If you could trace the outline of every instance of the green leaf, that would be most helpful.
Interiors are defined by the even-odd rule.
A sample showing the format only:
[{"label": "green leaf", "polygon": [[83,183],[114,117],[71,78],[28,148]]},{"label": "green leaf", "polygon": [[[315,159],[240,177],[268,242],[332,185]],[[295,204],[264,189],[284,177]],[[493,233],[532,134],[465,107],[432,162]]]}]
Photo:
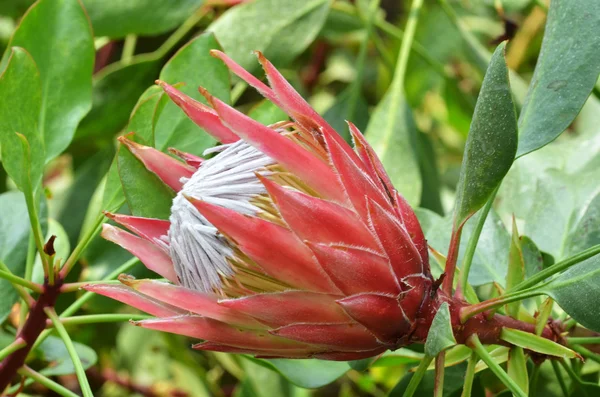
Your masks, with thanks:
[{"label": "green leaf", "polygon": [[440,306],[432,322],[425,345],[425,354],[431,357],[435,357],[444,350],[456,345],[456,339],[454,338],[450,316],[449,306],[447,302],[443,302]]},{"label": "green leaf", "polygon": [[[151,86],[142,94],[132,113],[127,130],[135,133],[134,139],[140,143],[149,146],[154,146],[154,137],[155,117],[158,111],[159,103],[163,95],[162,89],[156,86]],[[125,197],[119,174],[118,160],[119,154],[118,151],[108,171],[104,186],[102,205],[102,209],[111,212],[115,212],[122,206],[125,201]]]},{"label": "green leaf", "polygon": [[573,255],[600,243],[600,191],[587,203],[583,207],[579,209],[579,214],[574,215],[575,220],[572,222],[573,226],[566,242],[566,250],[569,255]]},{"label": "green leaf", "polygon": [[566,347],[540,336],[523,331],[507,328],[503,328],[501,332],[501,339],[514,345],[536,352],[557,357],[570,358],[578,357],[576,353]]},{"label": "green leaf", "polygon": [[102,203],[102,210],[110,212],[115,212],[122,206],[125,201],[125,198],[119,175],[118,158],[118,151],[111,164],[104,183]]},{"label": "green leaf", "polygon": [[257,121],[265,125],[268,125],[276,123],[280,121],[288,120],[289,118],[287,114],[277,106],[271,102],[267,100],[263,100],[249,111],[248,116]]},{"label": "green leaf", "polygon": [[[13,191],[0,194],[0,261],[6,264],[11,271],[16,275],[21,277],[24,275],[30,231],[29,217],[24,196],[21,192]],[[6,318],[10,313],[13,304],[17,302],[18,295],[9,282],[3,279],[0,282],[0,323],[3,323]],[[46,221],[46,207],[45,199],[40,207],[40,219],[44,228]]]},{"label": "green leaf", "polygon": [[76,139],[87,139],[91,137],[101,137],[110,139],[127,124],[132,109],[148,86],[152,85],[157,76],[160,69],[160,58],[153,56],[141,55],[133,58],[131,63],[127,64],[120,62],[115,63],[104,69],[94,77],[93,92],[93,106],[91,111],[83,120],[77,132]]},{"label": "green leaf", "polygon": [[536,67],[519,120],[520,133],[517,156],[522,156],[544,146],[555,139],[569,126],[578,114],[592,90],[600,72],[600,37],[597,33],[597,29],[600,24],[600,3],[595,0],[582,0],[578,1],[551,1],[542,47]]},{"label": "green leaf", "polygon": [[507,364],[507,372],[510,378],[526,393],[528,393],[529,385],[529,380],[527,370],[527,360],[525,356],[523,348],[519,347],[512,347],[509,352],[509,356]]},{"label": "green leaf", "polygon": [[165,219],[169,219],[172,200],[176,194],[168,187],[153,173],[147,170],[141,161],[136,158],[128,149],[125,145],[120,145],[118,152],[117,163],[121,182],[127,203],[133,215],[143,217]]},{"label": "green leaf", "polygon": [[[160,74],[160,79],[170,84],[181,82],[185,84],[180,90],[195,99],[206,103],[205,99],[198,91],[198,86],[206,89],[214,96],[230,104],[230,81],[228,68],[219,60],[213,57],[209,53],[211,49],[220,49],[219,44],[212,33],[206,33],[199,36],[180,49],[165,65]],[[156,122],[155,133],[156,148],[163,151],[170,147],[198,155],[215,144],[215,140],[189,119],[182,110],[169,99],[165,97],[166,104],[160,113]]]},{"label": "green leaf", "polygon": [[500,44],[493,55],[484,79],[475,110],[466,144],[457,191],[454,218],[454,225],[456,229],[460,228],[469,217],[482,207],[507,173],[514,160],[517,144],[517,129],[515,108],[512,99],[504,55],[505,44]]},{"label": "green leaf", "polygon": [[314,359],[295,360],[291,359],[271,359],[265,360],[246,357],[249,359],[267,366],[278,372],[295,385],[305,388],[318,388],[333,382],[348,371],[352,367],[346,362],[327,361]]},{"label": "green leaf", "polygon": [[[331,107],[327,109],[323,115],[325,119],[346,141],[350,142],[351,138],[346,120],[354,123],[360,131],[364,131],[367,126],[369,119],[368,105],[363,97],[360,93],[357,94],[352,91],[357,89],[351,86],[336,96],[335,101]],[[350,118],[350,113],[352,113]]]},{"label": "green leaf", "polygon": [[[521,242],[519,238],[518,230],[516,224],[515,218],[513,216],[511,244],[510,242],[508,261],[508,272],[507,270],[505,289],[510,290],[524,280],[525,276],[525,270],[524,259],[521,247]],[[506,313],[513,318],[518,318],[519,310],[521,302],[517,301],[506,305]]]},{"label": "green leaf", "polygon": [[[38,348],[42,354],[42,359],[50,363],[50,365],[39,372],[47,376],[53,376],[66,375],[75,373],[75,368],[63,341],[59,338],[55,336],[49,336]],[[80,343],[73,342],[77,353],[85,370],[97,363],[97,355],[93,349]]]},{"label": "green leaf", "polygon": [[[28,183],[25,179],[28,171],[30,177],[31,185],[36,189],[40,182],[42,177],[45,156],[43,139],[38,123],[42,99],[40,74],[35,62],[28,52],[22,48],[15,47],[11,50],[7,66],[0,78],[0,139],[2,164],[7,173],[13,180],[19,189],[23,190]],[[24,156],[28,156],[23,150],[22,144],[16,133],[24,135],[29,143],[30,155],[29,170],[23,169]]]},{"label": "green leaf", "polygon": [[95,34],[99,36],[108,36],[112,38],[120,38],[129,34],[146,35],[159,35],[175,28],[203,4],[204,0],[178,0],[172,1],[134,0],[82,0],[92,22]]},{"label": "green leaf", "polygon": [[291,61],[311,44],[325,22],[329,10],[330,0],[255,0],[234,7],[227,11],[208,28],[214,33],[227,54],[242,66],[250,71],[256,70],[259,65],[251,51],[259,50],[276,65],[281,66]]},{"label": "green leaf", "polygon": [[159,103],[164,94],[162,89],[157,86],[151,86],[141,96],[132,112],[127,128],[127,132],[133,132],[138,140],[145,145],[154,147],[155,138],[154,136],[155,120],[159,111]]},{"label": "green leaf", "polygon": [[[39,112],[39,127],[45,143],[45,158],[46,162],[60,154],[68,146],[72,139],[78,124],[91,108],[92,76],[95,55],[92,32],[88,17],[78,0],[39,0],[28,11],[13,35],[9,46],[21,46],[31,54],[40,71],[42,92],[41,112]],[[18,108],[20,112],[24,108]]]},{"label": "green leaf", "polygon": [[390,89],[376,107],[371,116],[366,132],[366,137],[381,160],[392,182],[397,189],[406,199],[413,206],[418,204],[421,197],[422,185],[418,162],[415,153],[414,144],[417,132],[415,122],[410,108],[402,91]]},{"label": "green leaf", "polygon": [[548,283],[542,286],[539,290],[551,297],[573,318],[586,327],[598,332],[600,332],[600,300],[600,255],[596,255],[570,268],[553,279]]},{"label": "green leaf", "polygon": [[525,278],[529,278],[544,268],[544,259],[542,254],[538,248],[535,244],[529,237],[525,236],[520,236],[520,242],[522,253],[525,270]]},{"label": "green leaf", "polygon": [[[506,260],[498,260],[498,258],[508,258],[508,251],[510,240],[508,232],[496,212],[492,209],[485,221],[477,248],[475,252],[468,280],[471,285],[477,286],[495,282],[503,286],[506,280],[507,266]],[[418,208],[416,212],[426,237],[430,246],[440,252],[447,252],[450,239],[450,231],[452,227],[452,218],[450,214],[444,218],[429,210]],[[461,262],[469,239],[477,223],[477,216],[472,219],[468,220],[463,228],[463,236],[460,247],[458,262]],[[435,260],[431,260],[432,272],[438,277],[441,273],[442,269]]]}]

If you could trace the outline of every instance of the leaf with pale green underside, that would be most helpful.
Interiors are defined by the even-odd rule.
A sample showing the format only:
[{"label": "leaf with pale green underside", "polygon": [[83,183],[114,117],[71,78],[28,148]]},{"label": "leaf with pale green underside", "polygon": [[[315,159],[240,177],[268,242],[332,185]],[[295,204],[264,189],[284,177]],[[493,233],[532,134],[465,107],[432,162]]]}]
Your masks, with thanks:
[{"label": "leaf with pale green underside", "polygon": [[596,255],[570,268],[553,279],[548,283],[539,288],[540,291],[552,297],[561,307],[564,310],[580,324],[595,331],[600,332],[600,300],[600,255]]},{"label": "leaf with pale green underside", "polygon": [[263,52],[266,57],[278,67],[291,61],[311,44],[325,22],[331,1],[324,0],[255,0],[234,7],[226,12],[210,26],[208,30],[214,33],[227,54],[246,69],[252,71],[258,69],[259,65],[252,51],[257,50]]},{"label": "leaf with pale green underside", "polygon": [[[190,42],[179,50],[165,65],[160,74],[160,79],[172,85],[180,82],[184,84],[178,88],[184,93],[197,100],[206,103],[205,98],[198,92],[198,86],[206,89],[214,96],[228,103],[230,102],[230,81],[228,68],[219,60],[213,57],[209,53],[211,49],[220,49],[219,44],[212,33],[205,33]],[[166,103],[157,119],[154,133],[156,148],[163,151],[171,147],[200,156],[204,150],[215,145],[216,141],[187,117],[183,111],[169,99],[165,98]]]},{"label": "leaf with pale green underside", "polygon": [[[38,123],[41,104],[41,83],[39,71],[32,57],[22,48],[14,47],[11,52],[6,69],[0,76],[0,137],[2,164],[7,173],[22,191],[27,184],[27,171],[34,191],[41,181],[45,157],[43,140]],[[23,162],[27,154],[23,149],[22,142],[15,133],[20,133],[26,138],[29,145],[30,154],[29,169],[23,169]]]},{"label": "leaf with pale green underside", "polygon": [[443,351],[457,344],[453,334],[449,308],[448,304],[445,302],[440,305],[431,325],[425,345],[425,354],[431,357],[435,357]]},{"label": "leaf with pale green underside", "polygon": [[381,160],[393,184],[411,205],[417,205],[421,197],[422,184],[419,166],[415,153],[416,125],[410,108],[402,91],[402,86],[392,85],[392,87],[385,95],[373,112],[366,130],[366,137]]},{"label": "leaf with pale green underside", "polygon": [[520,242],[522,251],[524,266],[525,273],[525,277],[528,278],[532,276],[536,273],[540,271],[544,268],[544,259],[542,254],[536,245],[529,237],[525,236],[520,236]]},{"label": "leaf with pale green underside", "polygon": [[517,145],[517,132],[516,113],[512,98],[508,76],[508,71],[504,57],[505,44],[501,44],[497,48],[492,57],[480,91],[466,144],[457,191],[454,218],[454,228],[458,228],[471,216],[482,207],[505,176],[514,161]]},{"label": "leaf with pale green underside", "polygon": [[[71,141],[78,124],[91,108],[92,82],[92,75],[94,60],[94,52],[93,37],[89,20],[83,8],[78,0],[40,0],[30,8],[15,31],[9,46],[17,46],[25,48],[31,55],[40,71],[42,92],[41,108],[39,114],[39,127],[45,143],[45,158],[46,162],[54,158],[64,151]],[[4,57],[10,56],[7,52]]]},{"label": "leaf with pale green underside", "polygon": [[592,90],[600,72],[600,36],[597,31],[600,24],[600,3],[596,0],[581,0],[577,1],[551,1],[541,50],[536,67],[519,120],[520,133],[517,157],[521,156],[544,146],[555,139],[571,124],[580,111]]},{"label": "leaf with pale green underside", "polygon": [[[524,259],[515,219],[513,217],[512,229],[512,233],[509,251],[508,262],[508,267],[505,286],[508,291],[523,281],[525,276],[525,270]],[[517,301],[506,305],[506,313],[514,318],[518,318],[519,310],[521,303]]]},{"label": "leaf with pale green underside", "polygon": [[185,0],[165,1],[143,0],[82,0],[92,22],[95,34],[99,36],[108,36],[112,38],[120,38],[129,34],[144,35],[157,35],[174,29],[204,3],[204,0]]}]

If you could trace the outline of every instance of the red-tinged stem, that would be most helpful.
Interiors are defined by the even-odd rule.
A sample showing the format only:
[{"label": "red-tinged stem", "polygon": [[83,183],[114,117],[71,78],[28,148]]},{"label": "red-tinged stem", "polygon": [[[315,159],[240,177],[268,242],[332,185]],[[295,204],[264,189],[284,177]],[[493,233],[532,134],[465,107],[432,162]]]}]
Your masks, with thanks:
[{"label": "red-tinged stem", "polygon": [[43,285],[43,290],[36,301],[32,305],[27,320],[15,338],[25,342],[25,346],[15,351],[5,358],[0,364],[0,393],[5,390],[12,380],[19,369],[23,366],[28,355],[41,332],[46,328],[46,322],[47,316],[44,309],[48,307],[53,307],[60,292],[60,287],[62,284],[62,279],[55,279],[53,286],[46,279]]},{"label": "red-tinged stem", "polygon": [[[450,310],[452,327],[456,341],[460,344],[466,344],[468,338],[472,335],[477,335],[482,344],[494,344],[506,346],[511,345],[501,339],[502,328],[509,328],[535,334],[535,324],[528,323],[499,314],[492,315],[488,312],[480,312],[463,321],[462,316],[464,311],[475,305],[470,305],[466,302],[455,297],[451,298],[442,291],[438,291],[437,295],[425,302],[419,314],[419,321],[411,338],[412,342],[425,342],[434,317],[441,303],[448,302]],[[540,336],[563,345],[565,341],[560,336],[560,330],[554,329],[557,327],[545,326]]]},{"label": "red-tinged stem", "polygon": [[442,285],[442,291],[450,297],[452,293],[453,282],[455,277],[456,265],[458,257],[460,242],[461,235],[462,231],[462,225],[458,226],[452,232],[448,254],[446,259],[445,272],[445,278]]}]

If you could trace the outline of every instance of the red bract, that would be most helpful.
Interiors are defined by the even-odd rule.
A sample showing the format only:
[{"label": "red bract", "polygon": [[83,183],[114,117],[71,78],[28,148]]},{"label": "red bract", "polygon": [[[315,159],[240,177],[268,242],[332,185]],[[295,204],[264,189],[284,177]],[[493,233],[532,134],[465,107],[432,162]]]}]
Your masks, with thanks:
[{"label": "red bract", "polygon": [[285,111],[293,121],[264,126],[200,89],[210,106],[197,102],[166,83],[158,82],[172,99],[194,122],[225,144],[214,150],[220,153],[207,160],[175,151],[186,163],[121,137],[121,142],[167,185],[179,193],[173,203],[171,221],[107,214],[110,218],[135,234],[105,224],[103,236],[133,253],[149,268],[173,283],[120,277],[124,285],[89,285],[86,289],[124,302],[157,317],[136,325],[206,340],[194,346],[199,349],[253,354],[265,357],[316,358],[343,360],[366,358],[411,342],[417,326],[420,311],[433,287],[426,242],[414,212],[393,186],[377,156],[356,127],[350,123],[354,150],[314,111],[260,52],[258,56],[270,83],[268,87],[219,51],[214,52],[232,71]]}]

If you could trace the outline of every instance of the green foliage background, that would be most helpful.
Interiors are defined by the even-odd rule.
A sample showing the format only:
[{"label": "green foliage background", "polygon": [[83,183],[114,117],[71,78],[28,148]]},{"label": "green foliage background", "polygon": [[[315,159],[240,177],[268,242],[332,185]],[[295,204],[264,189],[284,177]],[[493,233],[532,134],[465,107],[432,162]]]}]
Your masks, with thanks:
[{"label": "green foliage background", "polygon": [[[41,282],[41,261],[33,258],[25,199],[19,191],[32,184],[44,235],[57,235],[57,254],[64,260],[78,241],[95,227],[102,209],[167,219],[173,195],[126,150],[117,148],[116,136],[133,131],[137,141],[164,151],[171,147],[199,155],[216,142],[187,118],[152,82],[186,83],[181,90],[201,101],[198,85],[268,125],[286,116],[230,74],[223,64],[209,55],[209,49],[221,49],[261,79],[263,74],[251,51],[262,50],[300,92],[345,138],[349,138],[344,120],[354,121],[377,151],[397,188],[417,210],[430,245],[445,254],[450,243],[450,231],[483,206],[509,169],[482,230],[468,279],[479,295],[490,297],[514,285],[510,279],[511,215],[515,215],[524,257],[522,281],[548,266],[600,243],[600,83],[600,7],[596,1],[553,1],[549,9],[543,0],[424,1],[409,53],[399,55],[411,1],[255,0],[231,7],[215,0],[40,0],[29,10],[32,0],[4,0],[0,7],[0,142],[3,166],[0,170],[0,259],[15,273],[23,277],[27,258],[35,264],[29,277]],[[422,346],[399,349],[371,362],[339,362],[272,360],[192,351],[186,338],[112,322],[68,326],[96,396],[168,395],[257,397],[280,396],[401,396],[424,354]],[[600,332],[600,267],[597,260],[574,267],[543,287],[569,314],[588,327]],[[97,281],[119,269],[141,278],[153,276],[122,249],[95,236],[86,249],[70,281]],[[72,364],[60,339],[52,335],[37,348],[31,362],[45,374],[74,390],[78,388]],[[18,322],[18,296],[7,281],[0,279],[0,348],[9,344]],[[459,345],[448,352],[445,384],[443,396],[460,396],[470,350]],[[591,360],[580,369],[580,379],[569,381],[569,394],[598,393],[598,363]],[[563,396],[550,363],[542,365],[531,396]],[[84,302],[79,314],[136,313],[108,299],[95,297]],[[472,395],[484,395],[484,389],[504,395],[510,394],[488,369],[477,374]],[[459,264],[477,224],[477,215],[465,222]],[[434,373],[429,370],[416,395],[432,395]],[[62,295],[56,310],[60,313],[83,293]],[[30,160],[14,132],[23,134],[29,142]],[[51,395],[42,387],[25,388],[27,395]],[[509,38],[504,59],[500,48],[492,58],[497,44]],[[432,259],[432,271],[438,277],[442,264]],[[480,91],[490,61],[487,90]],[[568,317],[558,307],[554,315]]]}]

